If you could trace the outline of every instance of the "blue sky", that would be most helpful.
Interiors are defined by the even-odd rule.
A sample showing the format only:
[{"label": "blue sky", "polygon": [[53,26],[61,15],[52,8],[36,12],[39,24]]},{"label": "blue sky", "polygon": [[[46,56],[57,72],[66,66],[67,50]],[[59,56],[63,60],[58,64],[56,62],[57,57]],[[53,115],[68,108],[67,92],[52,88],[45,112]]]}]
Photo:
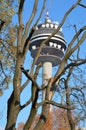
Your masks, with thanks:
[{"label": "blue sky", "polygon": [[[75,31],[73,25],[76,24],[78,29],[79,28],[86,24],[86,9],[82,8],[79,5],[77,8],[73,10],[73,11],[68,17],[63,26],[63,30],[64,36],[67,42],[68,44],[75,33]],[[47,8],[49,12],[49,16],[52,21],[58,21],[60,24],[60,22],[62,19],[65,13],[75,1],[76,0],[47,0],[47,2],[45,10],[42,17],[40,21],[43,22],[46,15],[46,12]],[[2,97],[0,97],[0,113],[2,113],[3,114],[1,119],[0,120],[0,124],[1,128],[4,128],[6,123],[6,113],[7,101],[12,91],[12,85],[11,83],[9,89],[5,90],[5,91]],[[27,20],[30,16],[30,14],[32,9],[32,5],[34,1],[35,0],[26,0],[24,10],[23,16],[24,20],[24,24],[25,24]],[[28,106],[24,112],[24,110],[19,114],[17,122],[25,121],[23,122],[25,122],[27,118],[28,113],[29,115],[29,111]],[[21,101],[22,105],[30,96],[30,86],[28,86],[22,94],[21,97],[22,103]],[[26,59],[25,67],[26,65],[26,68],[28,68],[30,63],[32,62],[32,58],[30,58],[30,54],[29,52]],[[40,8],[42,4],[42,0],[39,0],[39,6],[38,8],[37,15],[34,20],[32,24],[36,21],[38,15],[41,8]],[[17,16],[15,15],[13,19],[13,23],[15,24],[18,23],[17,20]],[[86,6],[86,0],[82,0],[82,4],[83,2]],[[83,51],[83,55],[85,53],[86,55],[86,51],[84,51],[85,49]],[[41,76],[38,77],[41,78]],[[32,2],[27,2],[30,1]],[[83,49],[83,45],[82,48]],[[30,59],[30,62],[29,60]],[[25,78],[24,79],[25,81]]]}]

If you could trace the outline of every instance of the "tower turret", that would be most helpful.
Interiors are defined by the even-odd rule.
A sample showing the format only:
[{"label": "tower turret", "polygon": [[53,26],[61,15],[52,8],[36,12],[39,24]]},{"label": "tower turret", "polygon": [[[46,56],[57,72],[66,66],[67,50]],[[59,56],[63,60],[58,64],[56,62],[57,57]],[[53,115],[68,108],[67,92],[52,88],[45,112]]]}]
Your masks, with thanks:
[{"label": "tower turret", "polygon": [[[64,55],[64,53],[66,49],[66,42],[63,35],[62,30],[61,28],[58,32],[59,33],[57,33],[49,40],[43,48],[37,61],[36,64],[39,64],[41,61],[42,65],[44,62],[51,62],[53,67],[54,66],[55,66],[59,64],[61,60]],[[35,57],[40,46],[42,42],[46,39],[58,28],[59,24],[58,22],[53,22],[49,19],[48,15],[45,19],[46,20],[42,23],[37,25],[30,41],[30,46],[29,48],[31,52],[32,57],[35,58]]]},{"label": "tower turret", "polygon": [[[66,49],[66,42],[63,35],[62,31],[62,27],[45,45],[42,49],[42,50],[37,60],[36,64],[42,63],[42,82],[45,86],[47,85],[49,80],[52,76],[52,66],[56,66],[61,63],[60,62],[64,55],[64,53]],[[35,58],[38,51],[42,42],[45,40],[58,28],[59,24],[58,22],[53,22],[49,19],[48,14],[47,14],[44,22],[40,24],[37,25],[30,41],[30,45],[29,49],[31,52],[32,57]],[[45,100],[46,89],[44,90],[43,91],[43,100]],[[50,96],[49,98],[51,98],[51,93]],[[51,109],[50,110],[51,112]]]}]

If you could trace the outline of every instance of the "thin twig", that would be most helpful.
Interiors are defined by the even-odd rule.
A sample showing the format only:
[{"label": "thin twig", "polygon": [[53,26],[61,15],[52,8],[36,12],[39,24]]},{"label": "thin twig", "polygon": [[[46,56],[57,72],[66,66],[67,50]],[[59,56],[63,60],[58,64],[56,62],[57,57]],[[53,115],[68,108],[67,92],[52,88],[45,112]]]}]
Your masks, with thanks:
[{"label": "thin twig", "polygon": [[86,5],[84,5],[80,3],[79,4],[80,6],[86,8]]}]

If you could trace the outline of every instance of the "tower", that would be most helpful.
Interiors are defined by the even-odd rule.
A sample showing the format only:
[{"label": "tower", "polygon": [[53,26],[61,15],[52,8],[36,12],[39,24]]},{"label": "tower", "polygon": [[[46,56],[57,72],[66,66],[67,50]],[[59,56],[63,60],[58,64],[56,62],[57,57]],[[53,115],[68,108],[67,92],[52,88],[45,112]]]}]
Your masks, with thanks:
[{"label": "tower", "polygon": [[[60,64],[62,58],[63,58],[65,50],[66,50],[66,42],[63,35],[62,30],[61,28],[45,45],[42,49],[42,50],[40,54],[36,63],[37,65],[41,62],[42,63],[43,71],[43,76],[42,78],[43,84],[47,85],[45,84],[47,84],[47,80],[52,77],[52,67],[54,66],[58,66],[56,65]],[[53,22],[49,19],[48,14],[47,15],[44,22],[40,24],[37,25],[33,34],[30,41],[30,45],[29,50],[31,51],[31,55],[34,59],[42,42],[45,40],[58,28],[59,24],[58,22]],[[45,93],[44,91],[43,97],[45,97]]]}]

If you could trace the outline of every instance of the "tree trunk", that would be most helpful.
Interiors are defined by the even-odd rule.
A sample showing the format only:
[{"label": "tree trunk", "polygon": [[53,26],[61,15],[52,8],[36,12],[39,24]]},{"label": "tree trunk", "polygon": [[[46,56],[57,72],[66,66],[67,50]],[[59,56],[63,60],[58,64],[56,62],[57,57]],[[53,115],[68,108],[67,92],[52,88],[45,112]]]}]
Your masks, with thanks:
[{"label": "tree trunk", "polygon": [[[75,124],[72,117],[71,110],[67,110],[67,114],[68,120],[70,126],[70,130],[75,130]],[[66,82],[65,81],[66,94],[66,100],[67,106],[71,107],[70,106],[70,92],[68,86],[68,78]],[[68,77],[69,79],[69,76]]]},{"label": "tree trunk", "polygon": [[23,61],[21,56],[19,55],[18,54],[16,64],[14,77],[13,80],[13,90],[12,94],[9,99],[8,102],[7,118],[7,122],[5,130],[15,130],[15,125],[19,111],[20,111],[20,93],[21,81],[22,73],[20,67],[23,62],[21,61]]},{"label": "tree trunk", "polygon": [[32,106],[30,114],[28,119],[26,123],[25,122],[24,130],[27,130],[31,128],[32,125],[33,127],[33,123],[36,116],[37,110],[36,105],[38,97],[38,93],[39,93],[37,86],[33,83],[32,84],[32,94],[33,92],[32,97]]},{"label": "tree trunk", "polygon": [[50,111],[50,105],[48,104],[44,104],[42,113],[39,120],[37,124],[33,130],[43,130],[43,127],[47,120],[48,114],[50,113],[49,109]]},{"label": "tree trunk", "polygon": [[70,128],[71,130],[75,130],[75,124],[72,118],[72,115],[70,110],[67,110],[67,115],[70,126]]},{"label": "tree trunk", "polygon": [[29,118],[25,124],[24,129],[25,130],[29,130],[31,128],[32,124],[34,121],[37,111],[37,109],[36,108],[32,108],[30,114]]},{"label": "tree trunk", "polygon": [[17,104],[14,98],[14,91],[13,91],[11,96],[8,101],[8,105],[7,118],[7,122],[5,130],[15,130],[15,125],[17,117],[18,114],[20,109],[19,110],[19,106],[17,106]]}]

